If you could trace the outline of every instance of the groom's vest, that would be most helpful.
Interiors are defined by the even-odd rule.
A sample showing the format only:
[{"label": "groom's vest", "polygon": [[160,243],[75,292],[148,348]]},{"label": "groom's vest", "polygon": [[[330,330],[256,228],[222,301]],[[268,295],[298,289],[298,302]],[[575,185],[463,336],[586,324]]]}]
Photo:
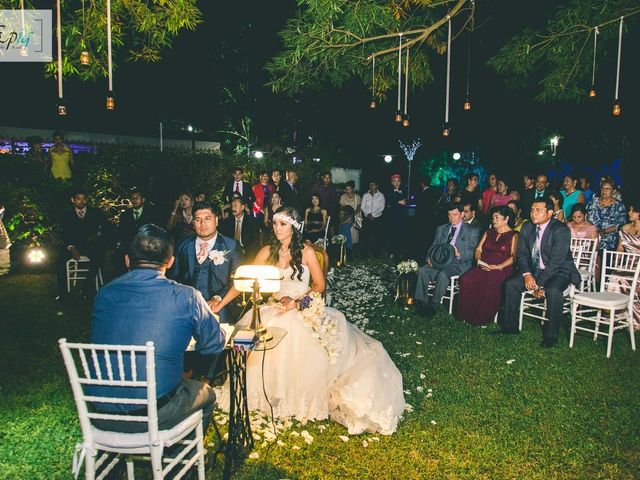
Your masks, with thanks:
[{"label": "groom's vest", "polygon": [[193,283],[193,287],[200,291],[205,299],[208,300],[214,295],[214,292],[210,291],[210,284],[209,280],[212,266],[211,260],[207,257],[202,264],[199,264],[196,259],[194,266]]}]

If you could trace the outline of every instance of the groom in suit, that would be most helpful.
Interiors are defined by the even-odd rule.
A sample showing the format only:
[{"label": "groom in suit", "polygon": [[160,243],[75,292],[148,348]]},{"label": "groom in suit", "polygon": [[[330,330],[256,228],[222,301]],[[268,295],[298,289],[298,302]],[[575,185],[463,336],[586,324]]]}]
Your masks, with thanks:
[{"label": "groom in suit", "polygon": [[[170,272],[169,277],[183,284],[192,286],[202,293],[203,297],[211,304],[212,301],[222,299],[231,286],[231,276],[239,266],[240,260],[240,249],[236,240],[224,236],[217,231],[218,221],[213,202],[206,201],[197,203],[193,206],[193,223],[196,235],[183,241],[177,248],[175,255],[175,262]],[[232,315],[224,308],[219,313],[221,323],[227,323],[233,320]]]},{"label": "groom in suit", "polygon": [[551,347],[557,342],[560,327],[563,317],[563,293],[569,283],[580,284],[580,276],[574,264],[570,250],[571,232],[567,226],[553,218],[553,203],[549,197],[534,200],[531,207],[531,221],[523,224],[519,238],[516,256],[518,273],[505,282],[504,293],[504,316],[501,322],[501,332],[507,334],[518,333],[518,323],[521,295],[524,290],[532,291],[535,298],[546,298],[548,322],[544,322],[542,347]]},{"label": "groom in suit", "polygon": [[[472,267],[475,249],[479,241],[480,233],[479,229],[466,223],[464,219],[462,203],[457,202],[449,205],[447,214],[449,223],[437,227],[435,238],[427,256],[426,265],[422,266],[418,272],[416,291],[414,297],[419,303],[426,307],[426,317],[434,315],[447,288],[451,277],[455,275],[460,275]],[[448,261],[446,266],[439,265],[430,257],[430,253],[434,251],[434,247],[441,247],[448,244],[453,247],[453,257]],[[428,295],[428,283],[437,281],[430,301]]]}]

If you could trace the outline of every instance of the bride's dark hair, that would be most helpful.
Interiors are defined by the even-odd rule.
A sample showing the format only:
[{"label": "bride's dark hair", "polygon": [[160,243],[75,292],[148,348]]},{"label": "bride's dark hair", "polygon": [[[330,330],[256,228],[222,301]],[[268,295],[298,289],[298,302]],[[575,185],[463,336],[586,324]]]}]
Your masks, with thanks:
[{"label": "bride's dark hair", "polygon": [[[302,253],[304,246],[304,240],[301,232],[292,225],[292,236],[289,248],[291,256],[291,259],[289,263],[293,270],[291,277],[292,281],[297,274],[298,280],[301,280],[303,271],[302,266]],[[268,263],[277,264],[279,260],[279,252],[282,245],[280,241],[273,235],[270,247],[270,254],[268,259]],[[282,213],[291,218],[302,225],[302,219],[297,210],[289,206],[282,206],[276,210],[275,214]]]}]

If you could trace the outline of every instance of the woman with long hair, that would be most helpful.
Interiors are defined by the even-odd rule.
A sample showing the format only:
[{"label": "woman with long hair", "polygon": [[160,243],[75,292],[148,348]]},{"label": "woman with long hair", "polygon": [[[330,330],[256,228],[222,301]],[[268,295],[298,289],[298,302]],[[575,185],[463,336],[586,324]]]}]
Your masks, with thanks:
[{"label": "woman with long hair", "polygon": [[[247,360],[247,396],[250,409],[270,414],[272,405],[274,416],[284,418],[293,417],[300,421],[331,419],[347,427],[351,435],[366,431],[387,434],[394,433],[405,406],[401,375],[380,342],[368,336],[347,321],[342,313],[329,307],[323,307],[320,295],[325,291],[325,279],[315,250],[309,243],[305,243],[300,232],[302,226],[300,214],[292,207],[280,207],[273,217],[274,237],[270,245],[264,246],[256,256],[254,263],[276,265],[281,275],[281,288],[268,305],[259,308],[263,326],[284,328],[288,332],[276,348],[267,352],[254,351]],[[212,303],[215,314],[240,293],[233,287],[221,301]],[[218,396],[221,408],[229,409],[229,391],[227,382]],[[239,325],[249,324],[251,316],[251,311],[240,320]]]},{"label": "woman with long hair", "polygon": [[552,200],[554,208],[553,218],[561,222],[565,222],[565,216],[564,212],[563,207],[564,200],[561,194],[555,192],[551,192],[548,197]]},{"label": "woman with long hair", "polygon": [[304,238],[312,242],[312,243],[323,237],[325,227],[327,222],[328,214],[326,209],[322,208],[320,196],[317,193],[311,194],[310,205],[305,211],[305,227]]},{"label": "woman with long hair", "polygon": [[563,198],[563,210],[565,219],[570,219],[572,207],[577,204],[585,204],[585,197],[582,191],[577,188],[579,177],[572,175],[565,175],[563,179],[563,188],[561,191]]},{"label": "woman with long hair", "polygon": [[193,221],[193,212],[194,198],[189,192],[181,192],[178,196],[174,203],[173,209],[167,222],[167,230],[173,234],[176,240],[176,244],[186,238],[194,234]]},{"label": "woman with long hair", "polygon": [[578,203],[572,206],[570,220],[567,224],[571,232],[572,238],[598,239],[599,236],[597,228],[587,220],[587,211],[586,206],[582,203]]}]

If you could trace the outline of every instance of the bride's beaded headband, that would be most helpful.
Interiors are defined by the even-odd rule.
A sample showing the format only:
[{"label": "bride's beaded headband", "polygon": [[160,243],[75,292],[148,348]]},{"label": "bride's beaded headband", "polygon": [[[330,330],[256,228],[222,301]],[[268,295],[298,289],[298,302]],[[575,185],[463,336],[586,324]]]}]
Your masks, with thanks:
[{"label": "bride's beaded headband", "polygon": [[273,217],[273,220],[277,220],[285,222],[291,225],[296,229],[296,230],[301,231],[302,227],[302,224],[298,221],[294,219],[290,216],[283,212],[278,212],[280,213],[276,213]]}]

